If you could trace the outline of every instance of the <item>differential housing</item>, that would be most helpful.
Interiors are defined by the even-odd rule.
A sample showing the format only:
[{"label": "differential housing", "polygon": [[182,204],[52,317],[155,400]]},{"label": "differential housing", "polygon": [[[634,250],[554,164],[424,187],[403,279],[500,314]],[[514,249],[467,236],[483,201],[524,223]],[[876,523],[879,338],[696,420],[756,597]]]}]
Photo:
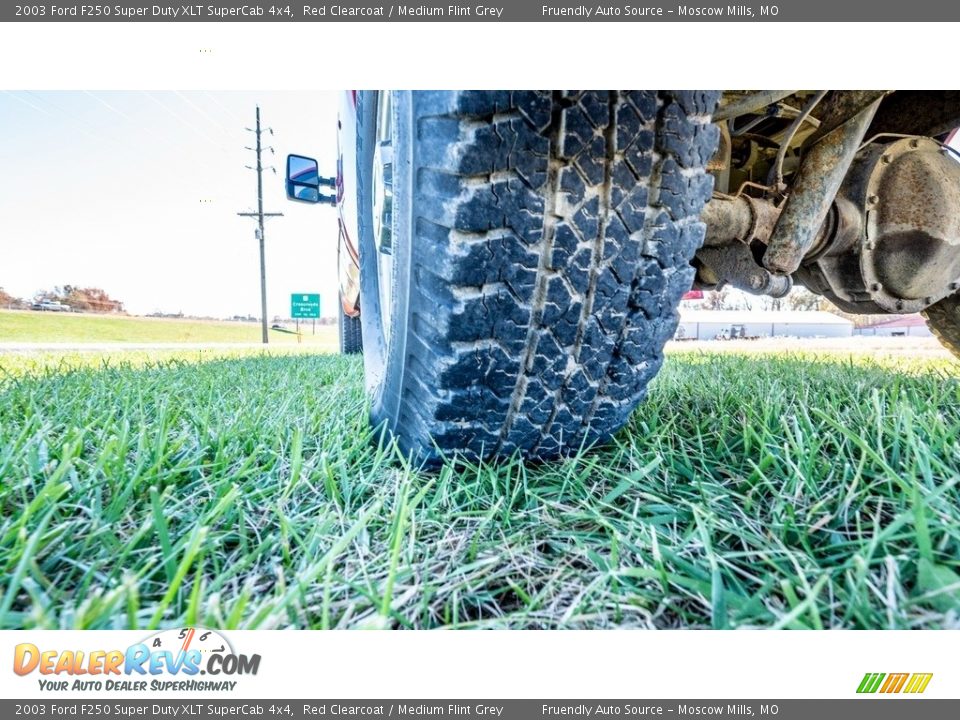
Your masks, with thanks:
[{"label": "differential housing", "polygon": [[858,153],[838,193],[826,228],[795,274],[796,280],[825,295],[846,311],[858,313],[916,313],[960,288],[960,163],[938,143],[927,138],[909,137],[887,144],[869,144]]}]

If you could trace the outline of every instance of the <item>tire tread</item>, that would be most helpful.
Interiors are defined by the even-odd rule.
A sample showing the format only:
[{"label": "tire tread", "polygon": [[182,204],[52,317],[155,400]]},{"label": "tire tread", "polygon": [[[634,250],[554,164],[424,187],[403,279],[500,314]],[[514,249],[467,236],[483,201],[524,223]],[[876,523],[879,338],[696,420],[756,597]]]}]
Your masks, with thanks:
[{"label": "tire tread", "polygon": [[422,151],[416,160],[413,282],[419,290],[411,304],[408,377],[400,391],[406,448],[433,458],[437,449],[482,456],[520,452],[529,457],[549,458],[607,438],[625,423],[663,361],[662,346],[676,329],[679,299],[692,283],[691,258],[704,237],[699,215],[712,190],[712,178],[703,170],[717,143],[717,130],[708,121],[718,94],[703,91],[419,93],[415,118]]},{"label": "tire tread", "polygon": [[926,309],[922,313],[931,332],[937,337],[941,344],[953,353],[955,357],[960,358],[960,293],[956,293],[941,300]]},{"label": "tire tread", "polygon": [[362,331],[362,322],[359,316],[353,317],[346,315],[341,306],[339,310],[339,345],[341,354],[361,354],[363,350]]}]

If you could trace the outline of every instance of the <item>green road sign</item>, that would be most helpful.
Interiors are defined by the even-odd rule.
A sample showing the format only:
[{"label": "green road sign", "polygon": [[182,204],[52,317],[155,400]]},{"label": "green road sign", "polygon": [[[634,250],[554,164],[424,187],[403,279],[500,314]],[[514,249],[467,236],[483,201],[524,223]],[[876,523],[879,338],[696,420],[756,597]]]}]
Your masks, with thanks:
[{"label": "green road sign", "polygon": [[296,319],[315,319],[320,317],[321,303],[319,294],[296,293],[291,295],[291,318]]}]

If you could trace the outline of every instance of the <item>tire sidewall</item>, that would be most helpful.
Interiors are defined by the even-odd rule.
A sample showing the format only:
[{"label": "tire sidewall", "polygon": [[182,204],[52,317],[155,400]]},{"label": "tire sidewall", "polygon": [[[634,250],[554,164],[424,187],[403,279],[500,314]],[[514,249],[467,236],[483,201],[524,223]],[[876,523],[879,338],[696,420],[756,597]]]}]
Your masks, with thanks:
[{"label": "tire sidewall", "polygon": [[343,309],[343,302],[342,295],[338,293],[338,326],[339,346],[340,354],[348,354],[348,348],[347,327],[348,319]]},{"label": "tire sidewall", "polygon": [[339,348],[340,354],[345,354],[345,333],[344,314],[342,306],[342,297],[338,292],[338,302],[339,304],[337,316],[338,322],[338,328]]},{"label": "tire sidewall", "polygon": [[[412,96],[410,92],[393,91],[393,196],[392,229],[393,239],[392,308],[380,307],[379,274],[377,267],[377,252],[372,225],[372,171],[376,138],[377,91],[363,91],[358,94],[357,131],[358,229],[360,268],[360,297],[365,381],[374,427],[384,423],[393,431],[397,425],[404,374],[411,284],[412,190],[413,165]],[[381,323],[385,313],[389,313],[391,336],[388,343],[384,336]]]}]

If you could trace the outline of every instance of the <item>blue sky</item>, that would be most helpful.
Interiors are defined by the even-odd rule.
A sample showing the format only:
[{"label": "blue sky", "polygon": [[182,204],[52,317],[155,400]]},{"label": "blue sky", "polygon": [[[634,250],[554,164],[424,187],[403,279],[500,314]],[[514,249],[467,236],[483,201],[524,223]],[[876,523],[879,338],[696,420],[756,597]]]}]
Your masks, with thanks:
[{"label": "blue sky", "polygon": [[336,309],[336,211],[331,207],[286,202],[282,183],[286,153],[300,152],[319,158],[322,174],[335,173],[337,94],[321,92],[0,92],[0,206],[4,222],[0,247],[0,285],[15,296],[32,297],[37,290],[67,283],[102,287],[136,313],[160,311],[224,317],[236,314],[259,314],[258,246],[254,236],[255,222],[235,214],[256,209],[256,174],[243,166],[256,164],[254,153],[243,149],[253,144],[254,107],[259,102],[264,125],[274,128],[274,135],[264,134],[264,143],[275,147],[276,155],[265,154],[264,164],[274,164],[278,172],[264,174],[265,209],[286,215],[267,222],[268,314],[288,315],[290,292],[321,292],[325,316]]}]

